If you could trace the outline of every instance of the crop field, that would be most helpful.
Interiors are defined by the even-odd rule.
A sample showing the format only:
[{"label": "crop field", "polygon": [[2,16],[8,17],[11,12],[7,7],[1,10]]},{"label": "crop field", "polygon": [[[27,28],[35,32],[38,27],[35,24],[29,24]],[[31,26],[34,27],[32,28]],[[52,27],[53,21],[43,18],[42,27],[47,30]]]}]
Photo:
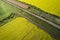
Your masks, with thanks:
[{"label": "crop field", "polygon": [[[60,17],[60,12],[59,14],[60,10],[59,7],[60,9],[59,3],[60,1],[56,0],[56,2],[53,0],[47,1],[49,0],[17,0],[20,1],[30,4],[39,8],[51,14],[56,15]],[[54,5],[57,3],[59,5]],[[46,4],[46,2],[47,2],[47,3]],[[52,4],[52,2],[53,2],[53,3]],[[52,7],[52,5],[53,5],[53,6]]]},{"label": "crop field", "polygon": [[41,29],[39,28],[35,25],[30,22],[24,18],[22,17],[17,17],[17,18],[8,23],[1,27],[0,28],[0,40],[23,40],[21,39],[28,40],[41,40],[39,39],[46,40],[53,40],[55,39],[51,38],[51,36],[47,33]]}]

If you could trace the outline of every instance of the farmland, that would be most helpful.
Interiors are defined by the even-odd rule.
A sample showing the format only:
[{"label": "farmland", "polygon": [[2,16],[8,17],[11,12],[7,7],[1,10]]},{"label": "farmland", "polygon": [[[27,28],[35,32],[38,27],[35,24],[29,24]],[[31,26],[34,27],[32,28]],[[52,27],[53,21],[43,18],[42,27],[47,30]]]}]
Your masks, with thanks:
[{"label": "farmland", "polygon": [[[18,0],[18,1],[21,1],[33,5],[51,14],[56,15],[60,17],[60,13],[59,12],[60,12],[60,9],[59,8],[60,8],[59,3],[60,1],[56,0],[56,2],[53,0],[48,1],[48,0],[32,0],[32,1],[31,0]],[[56,3],[58,3],[56,4]],[[53,3],[52,3],[53,2]],[[55,4],[56,4],[56,5]],[[58,5],[57,4],[58,4]]]},{"label": "farmland", "polygon": [[[24,17],[19,16],[17,17],[16,15],[14,19],[12,18],[13,20],[10,21],[8,20],[9,22],[8,22],[2,26],[0,27],[0,40],[20,40],[23,39],[23,38],[26,40],[34,40],[36,38],[36,40],[40,40],[40,39],[46,40],[48,38],[48,40],[53,40],[53,38],[49,34],[36,26],[37,26],[26,19]],[[23,13],[24,14],[25,12],[23,12],[22,10],[19,10],[19,9],[9,4],[2,1],[1,3],[2,3],[2,5],[4,9],[4,11],[6,11],[6,9],[9,9],[7,10],[7,13],[17,13],[17,12]],[[24,38],[25,35],[27,36]],[[37,34],[35,35],[35,34]],[[43,34],[45,34],[43,35]],[[32,35],[30,36],[30,35]],[[44,35],[46,35],[44,36]],[[3,11],[3,10],[2,10]],[[5,12],[4,12],[5,13]],[[25,14],[26,15],[26,14]],[[8,18],[9,19],[9,18]],[[33,19],[34,19],[34,18]],[[3,22],[4,23],[4,22]],[[36,38],[37,37],[37,38]],[[39,38],[40,38],[40,39]],[[43,39],[44,38],[44,39]]]},{"label": "farmland", "polygon": [[[15,40],[16,39],[17,40],[25,39],[25,40],[34,40],[36,38],[36,40],[40,40],[40,39],[46,40],[46,39],[48,40],[55,40],[51,37],[52,36],[45,31],[38,27],[38,26],[29,21],[27,18],[24,18],[25,16],[28,17],[29,19],[32,19],[34,22],[38,23],[39,25],[42,25],[51,31],[51,32],[58,34],[59,31],[57,31],[57,29],[53,28],[53,26],[50,25],[50,24],[47,24],[47,23],[37,18],[35,16],[31,15],[26,12],[23,11],[22,9],[19,9],[15,6],[6,2],[4,2],[2,1],[2,5],[5,6],[4,9],[8,9],[8,13],[14,13],[14,14],[17,14],[17,16],[15,16],[15,18],[12,20],[8,22],[2,26],[1,26],[1,28],[0,28],[0,35],[1,35],[1,38],[0,38],[1,40],[9,40],[10,39],[10,40]],[[31,9],[27,9],[31,11],[32,10],[32,12],[35,12],[36,11],[36,12],[40,12],[34,9],[32,10],[32,8]],[[35,10],[35,11],[33,11],[33,10]],[[52,28],[53,30],[51,30]],[[4,34],[6,34],[5,36]],[[22,16],[22,15],[24,15]],[[48,26],[50,26],[48,27]],[[49,27],[51,27],[49,28]],[[43,35],[43,34],[45,34]],[[30,35],[32,35],[30,36]],[[13,36],[11,37],[11,36]],[[25,37],[25,36],[27,36]],[[3,38],[5,38],[3,39]],[[56,32],[57,32],[57,33]],[[39,38],[40,38],[40,39]],[[48,38],[48,39],[47,39]]]},{"label": "farmland", "polygon": [[[41,40],[39,39],[46,40],[48,37],[48,40],[53,40],[53,38],[51,38],[51,36],[47,33],[41,29],[39,28],[35,25],[30,22],[24,18],[22,17],[17,17],[17,18],[8,23],[1,27],[0,28],[0,40],[20,40],[24,39],[25,40],[35,40],[33,39],[37,40]],[[24,37],[25,35],[25,39]]]}]

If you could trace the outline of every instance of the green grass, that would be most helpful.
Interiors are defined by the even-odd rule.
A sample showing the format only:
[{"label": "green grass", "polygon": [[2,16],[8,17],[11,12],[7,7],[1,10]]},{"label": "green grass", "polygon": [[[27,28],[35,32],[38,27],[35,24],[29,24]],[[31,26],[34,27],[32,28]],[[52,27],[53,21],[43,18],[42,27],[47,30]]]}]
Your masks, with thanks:
[{"label": "green grass", "polygon": [[9,5],[6,3],[2,1],[0,1],[1,5],[0,6],[0,27],[5,24],[17,17],[19,16],[15,14],[14,14],[13,10],[15,9],[11,9],[11,5]]},{"label": "green grass", "polygon": [[10,7],[6,7],[6,6],[1,0],[0,3],[1,4],[0,7],[0,20],[2,20],[9,16],[11,13],[12,12],[8,9],[6,9]]}]

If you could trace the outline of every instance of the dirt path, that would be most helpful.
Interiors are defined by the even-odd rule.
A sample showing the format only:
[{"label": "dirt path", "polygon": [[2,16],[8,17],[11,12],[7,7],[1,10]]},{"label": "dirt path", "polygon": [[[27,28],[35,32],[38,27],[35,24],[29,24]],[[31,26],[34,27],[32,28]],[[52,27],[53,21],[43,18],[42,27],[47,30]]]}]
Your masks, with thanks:
[{"label": "dirt path", "polygon": [[25,3],[18,2],[14,0],[6,0],[12,3],[25,9],[26,9],[30,6],[23,4]]}]

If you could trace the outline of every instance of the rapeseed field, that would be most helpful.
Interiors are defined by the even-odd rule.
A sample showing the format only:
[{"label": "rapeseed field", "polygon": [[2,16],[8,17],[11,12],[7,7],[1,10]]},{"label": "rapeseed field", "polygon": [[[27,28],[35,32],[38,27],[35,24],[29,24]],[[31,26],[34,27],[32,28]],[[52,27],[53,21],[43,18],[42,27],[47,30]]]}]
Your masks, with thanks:
[{"label": "rapeseed field", "polygon": [[39,39],[46,40],[54,40],[48,33],[39,28],[35,25],[24,18],[23,17],[19,17],[17,18],[14,20],[13,20],[10,22],[1,27],[0,28],[0,40],[24,40],[22,39],[27,40],[41,40]]},{"label": "rapeseed field", "polygon": [[60,17],[60,5],[59,7],[60,3],[60,0],[18,0],[29,4],[30,4],[39,8],[43,10],[44,11],[48,12],[49,13]]}]

